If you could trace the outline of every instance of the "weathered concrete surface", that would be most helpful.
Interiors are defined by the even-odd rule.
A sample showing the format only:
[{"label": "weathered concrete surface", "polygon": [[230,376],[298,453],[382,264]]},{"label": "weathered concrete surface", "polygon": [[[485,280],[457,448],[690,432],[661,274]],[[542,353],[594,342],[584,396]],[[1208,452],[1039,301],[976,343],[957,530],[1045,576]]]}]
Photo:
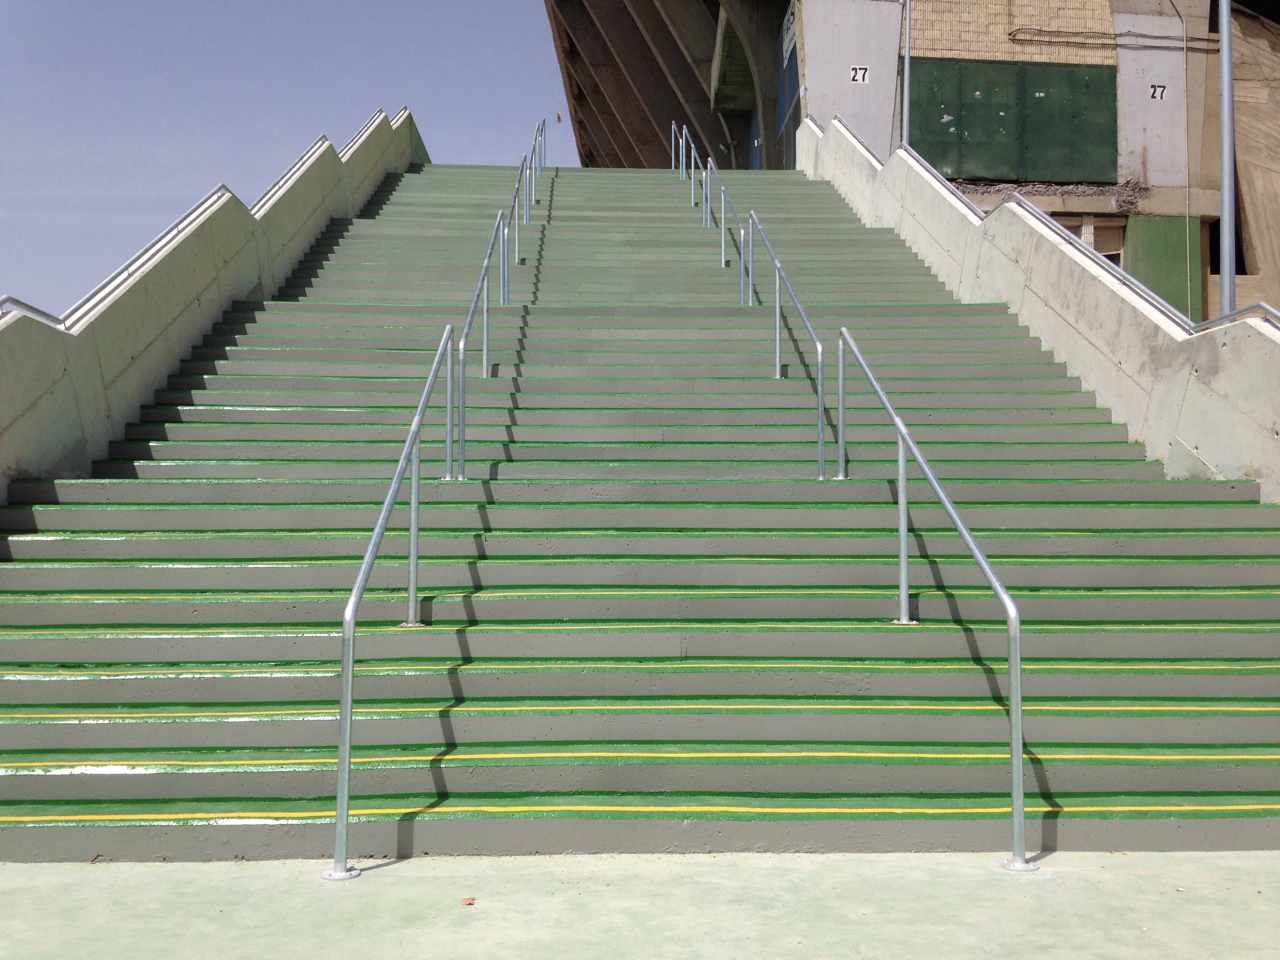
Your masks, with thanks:
[{"label": "weathered concrete surface", "polygon": [[0,866],[0,890],[6,906],[0,928],[7,955],[28,958],[81,956],[214,958],[348,956],[487,958],[518,955],[523,958],[902,957],[990,958],[1033,952],[1041,958],[1183,958],[1268,956],[1280,935],[1280,853],[1224,854],[1055,854],[1034,875],[1011,875],[989,854],[582,856],[519,858],[426,858],[377,864],[352,883],[320,880],[325,864],[312,861],[207,864]]},{"label": "weathered concrete surface", "polygon": [[823,130],[808,121],[797,132],[797,166],[811,177],[829,180],[866,224],[893,228],[963,302],[1006,302],[1019,318],[1085,384],[1173,478],[1257,479],[1265,501],[1280,502],[1280,393],[1271,388],[1280,362],[1280,331],[1252,318],[1215,331],[1190,335],[1075,248],[1015,205],[1004,205],[980,218],[913,159],[899,150],[882,165],[837,117]]},{"label": "weathered concrete surface", "polygon": [[98,288],[63,317],[63,326],[57,328],[16,310],[0,315],[0,503],[12,477],[83,475],[119,433],[196,340],[234,299],[272,295],[331,219],[356,214],[386,175],[429,160],[412,116],[406,108],[393,120],[380,110],[340,156],[328,139],[321,139],[251,210],[225,186],[214,191],[159,246],[133,261],[124,275]]},{"label": "weathered concrete surface", "polygon": [[[820,124],[827,124],[835,114],[844,118],[861,133],[877,156],[887,156],[896,140],[895,118],[899,113],[899,53],[903,6],[878,0],[807,0],[800,8],[804,55],[802,84],[806,92],[805,109]],[[851,67],[867,67],[864,79],[856,83],[851,81]]]},{"label": "weathered concrete surface", "polygon": [[1128,32],[1169,38],[1167,43],[1126,43],[1117,45],[1118,175],[1121,181],[1132,178],[1153,186],[1185,187],[1188,181],[1188,122],[1182,24],[1176,16],[1138,15],[1117,12],[1114,16],[1116,34]]}]

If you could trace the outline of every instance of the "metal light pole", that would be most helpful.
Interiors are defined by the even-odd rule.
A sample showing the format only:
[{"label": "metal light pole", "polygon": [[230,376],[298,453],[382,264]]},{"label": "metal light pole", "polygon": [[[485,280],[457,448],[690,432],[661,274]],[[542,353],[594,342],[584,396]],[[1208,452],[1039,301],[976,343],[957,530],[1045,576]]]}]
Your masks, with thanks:
[{"label": "metal light pole", "polygon": [[905,145],[909,145],[910,111],[911,28],[912,8],[912,0],[904,0],[905,40],[903,59],[902,84],[901,133],[901,142]]},{"label": "metal light pole", "polygon": [[1235,250],[1235,165],[1231,15],[1232,3],[1228,0],[1219,0],[1219,42],[1221,102],[1220,112],[1221,166],[1220,261],[1221,301],[1221,315],[1232,314],[1236,309],[1235,280],[1236,255]]}]

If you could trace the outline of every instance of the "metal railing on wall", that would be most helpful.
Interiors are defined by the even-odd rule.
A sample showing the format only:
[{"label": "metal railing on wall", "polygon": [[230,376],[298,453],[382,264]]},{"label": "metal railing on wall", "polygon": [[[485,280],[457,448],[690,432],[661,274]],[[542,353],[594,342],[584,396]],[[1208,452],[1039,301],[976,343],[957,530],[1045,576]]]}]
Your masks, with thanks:
[{"label": "metal railing on wall", "polygon": [[[897,148],[919,165],[924,172],[959,203],[980,223],[1005,205],[1020,209],[1154,310],[1185,333],[1192,335],[1216,329],[1243,319],[1258,319],[1280,330],[1280,310],[1266,302],[1261,301],[1219,317],[1196,321],[1120,266],[1108,259],[1019,192],[1011,191],[1005,194],[997,205],[985,213],[927,160],[907,143]],[[883,163],[860,137],[837,116],[833,120],[879,164]]]}]

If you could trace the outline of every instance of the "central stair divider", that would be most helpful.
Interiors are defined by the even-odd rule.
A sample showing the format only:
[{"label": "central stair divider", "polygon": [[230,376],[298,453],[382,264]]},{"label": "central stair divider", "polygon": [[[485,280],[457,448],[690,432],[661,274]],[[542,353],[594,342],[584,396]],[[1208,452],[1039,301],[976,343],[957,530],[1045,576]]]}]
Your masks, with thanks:
[{"label": "central stair divider", "polygon": [[[739,234],[739,302],[741,306],[750,306],[755,286],[755,267],[754,246],[755,234],[759,233],[775,269],[775,348],[774,379],[782,379],[781,347],[783,322],[782,307],[782,291],[784,286],[814,344],[816,358],[814,381],[816,397],[816,425],[818,480],[826,480],[824,387],[823,376],[823,346],[755,211],[749,211],[745,228],[730,200],[726,186],[720,182],[721,207],[720,224],[721,264],[726,265],[726,209],[732,207]],[[671,146],[672,170],[676,169],[678,141],[679,175],[690,179],[690,201],[693,208],[698,206],[695,171],[701,171],[701,211],[703,226],[712,227],[710,204],[712,176],[719,172],[715,164],[709,157],[705,166],[686,127],[680,128],[678,139],[674,121],[671,126]]]},{"label": "central stair divider", "polygon": [[529,223],[531,207],[536,203],[537,173],[545,168],[545,118],[536,126],[530,150],[522,157],[509,209],[497,211],[476,285],[457,343],[457,377],[455,382],[453,352],[454,336],[452,323],[445,327],[392,478],[343,615],[339,728],[338,778],[335,817],[336,829],[333,864],[324,877],[340,881],[357,877],[361,872],[347,861],[354,682],[354,654],[356,618],[407,469],[410,473],[410,533],[408,547],[407,614],[404,626],[421,626],[418,598],[419,513],[422,422],[442,364],[446,369],[445,480],[464,480],[466,468],[466,346],[478,305],[482,311],[482,377],[489,377],[489,323],[490,277],[495,249],[499,250],[498,304],[510,304],[510,227],[514,225],[515,258],[519,263],[519,220]]},{"label": "central stair divider", "polygon": [[[499,211],[491,232],[474,293],[458,341],[458,358],[459,374],[456,394],[457,412],[457,456],[452,474],[449,479],[460,481],[465,479],[466,465],[466,354],[467,342],[478,305],[482,305],[482,377],[489,378],[489,288],[493,254],[499,237],[506,234],[506,211]],[[506,260],[505,253],[499,259]]]},{"label": "central stair divider", "polygon": [[[907,539],[909,524],[906,479],[907,453],[914,459],[1005,612],[1008,633],[1009,717],[1010,732],[1012,853],[1004,866],[1015,872],[1030,872],[1039,868],[1026,858],[1025,825],[1021,620],[1017,606],[991,566],[863,356],[847,327],[840,327],[838,356],[838,479],[848,479],[846,465],[845,351],[850,349],[882,407],[890,417],[897,436],[898,463],[897,480],[899,567],[898,617],[893,623],[913,625],[910,613]],[[782,379],[781,346],[783,320],[782,293],[784,287],[814,344],[816,358],[814,379],[817,401],[818,480],[826,480],[823,365],[823,346],[755,210],[750,210],[744,227],[722,180],[720,184],[720,261],[726,266],[726,211],[732,208],[738,232],[740,306],[751,305],[755,284],[754,236],[758,232],[774,267],[775,379]],[[687,128],[671,123],[671,168],[690,181],[690,204],[698,208],[697,173],[701,173],[701,216],[704,227],[712,227],[712,180],[719,172],[711,157],[704,164]]]},{"label": "central stair divider", "polygon": [[826,480],[824,382],[823,346],[795,290],[780,261],[756,212],[752,210],[748,214],[746,263],[748,276],[747,287],[749,291],[755,288],[755,267],[754,242],[757,231],[774,266],[775,276],[774,306],[775,322],[775,354],[774,379],[783,379],[781,353],[783,319],[782,308],[782,291],[784,287],[813,342],[816,357],[814,378],[816,401],[818,481]]}]

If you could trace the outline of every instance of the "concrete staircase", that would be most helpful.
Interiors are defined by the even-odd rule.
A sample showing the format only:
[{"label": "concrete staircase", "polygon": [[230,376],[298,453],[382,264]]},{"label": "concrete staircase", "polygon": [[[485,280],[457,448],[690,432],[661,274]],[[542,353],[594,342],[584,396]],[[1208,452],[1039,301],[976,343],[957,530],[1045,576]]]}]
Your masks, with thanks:
[{"label": "concrete staircase", "polygon": [[[513,308],[494,309],[490,379],[469,363],[469,482],[423,484],[423,629],[402,629],[407,520],[395,514],[358,632],[352,855],[600,850],[1004,848],[1008,842],[1004,630],[997,606],[922,482],[911,485],[916,626],[895,626],[894,438],[862,381],[850,379],[850,481],[816,482],[811,351],[799,325],[784,352],[788,377],[772,380],[772,307],[736,308],[736,270],[716,268],[716,235],[701,228],[681,185],[666,172],[549,170],[512,279]],[[387,182],[358,220],[331,225],[276,301],[234,305],[85,480],[15,481],[0,530],[0,859],[323,856],[330,850],[335,769],[337,623],[443,323],[462,319],[495,211],[509,199],[514,169],[434,166]],[[829,187],[790,173],[725,174],[739,208],[758,210],[833,356],[838,326],[849,325],[1023,610],[1031,847],[1274,847],[1280,837],[1280,511],[1259,505],[1249,482],[1171,482],[1000,305],[958,305],[891,232],[862,228]],[[441,475],[443,409],[429,410],[424,477]]]}]

